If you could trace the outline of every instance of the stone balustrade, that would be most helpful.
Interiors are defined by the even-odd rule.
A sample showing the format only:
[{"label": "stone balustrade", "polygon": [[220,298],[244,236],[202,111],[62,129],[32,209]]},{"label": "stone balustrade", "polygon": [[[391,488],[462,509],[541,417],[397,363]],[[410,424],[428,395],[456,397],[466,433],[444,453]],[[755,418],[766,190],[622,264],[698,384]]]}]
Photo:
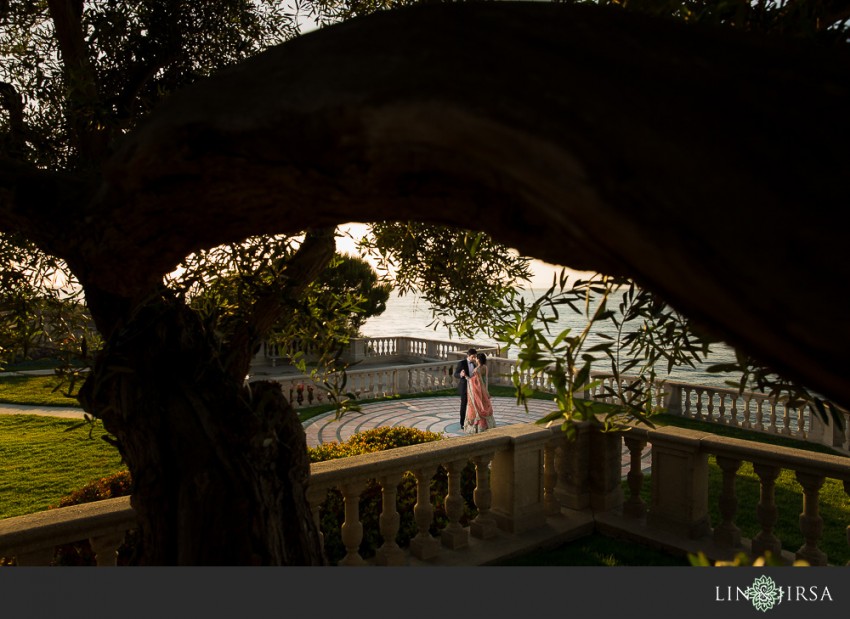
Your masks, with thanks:
[{"label": "stone balustrade", "polygon": [[[722,437],[686,429],[633,426],[627,432],[603,432],[585,422],[572,440],[558,429],[520,423],[479,434],[312,464],[308,499],[318,524],[321,505],[332,488],[342,492],[346,513],[339,533],[347,552],[338,565],[479,565],[584,536],[595,530],[681,554],[702,551],[712,559],[729,559],[741,551],[757,557],[768,551],[788,561],[799,558],[818,566],[832,563],[820,547],[822,531],[838,527],[850,541],[850,522],[825,522],[819,511],[819,491],[826,479],[837,480],[850,495],[850,459]],[[0,556],[16,557],[19,565],[49,564],[57,545],[89,538],[100,565],[113,565],[125,531],[133,529],[134,514],[127,498],[119,498],[0,520]],[[743,462],[751,463],[760,481],[760,499],[756,515],[761,528],[751,539],[744,537],[736,523],[738,504],[736,480]],[[381,543],[374,558],[361,557],[360,547],[366,533],[358,510],[362,491],[371,479],[380,484],[382,506],[378,527]],[[418,531],[405,548],[397,543],[401,507],[397,495],[398,483],[407,471],[415,476],[418,497],[412,510]],[[792,470],[801,486],[802,514],[779,513],[773,487],[781,470]],[[431,499],[431,482],[440,466],[447,472],[448,491],[444,501],[447,523],[432,535],[435,507]],[[460,473],[471,462],[476,473],[473,501],[477,516],[467,524],[461,522],[464,500],[460,492]],[[780,518],[795,518],[804,542],[795,554],[782,551],[775,527]],[[713,457],[722,471],[723,483],[719,496],[709,495],[708,460]],[[650,470],[642,470],[642,452],[651,447]],[[719,505],[720,522],[711,523],[710,505]],[[630,456],[625,482],[622,467],[624,452]],[[647,482],[651,499],[648,503],[641,496]]]},{"label": "stone balustrade", "polygon": [[443,361],[439,362],[348,370],[345,374],[345,383],[342,385],[342,373],[336,373],[323,378],[304,375],[281,376],[271,379],[280,383],[292,406],[296,409],[330,403],[335,381],[339,383],[336,388],[347,394],[352,394],[358,399],[379,398],[412,393],[425,393],[454,388],[457,384],[453,374],[456,361]]},{"label": "stone balustrade", "polygon": [[[850,413],[840,410],[844,422],[840,424],[831,418],[824,420],[807,407],[793,408],[769,395],[747,391],[740,393],[735,389],[691,384],[666,380],[654,386],[654,404],[668,413],[710,423],[714,423],[826,445],[839,452],[850,454]],[[393,344],[394,348],[384,348],[389,356],[383,360],[398,362],[398,351],[403,350],[406,356],[413,348],[429,346],[428,353],[456,356],[451,360],[427,363],[422,362],[347,370],[343,392],[352,394],[358,399],[377,398],[415,393],[426,393],[454,388],[457,384],[453,374],[457,358],[462,357],[468,344],[455,344],[454,350],[440,348],[445,342],[405,338],[364,338],[362,342],[380,341]],[[274,378],[281,383],[293,407],[297,409],[329,402],[328,388],[318,379],[303,374]],[[488,360],[491,385],[512,386],[514,374],[518,372],[515,360],[492,356]],[[618,386],[611,374],[593,371],[592,375],[600,384],[589,392],[590,396],[602,402],[615,402],[611,394]],[[554,385],[544,376],[527,373],[520,379],[537,391],[554,392]],[[620,386],[625,387],[638,377],[624,375],[620,377]],[[329,381],[342,381],[341,372],[325,378]]]},{"label": "stone balustrade", "polygon": [[[383,363],[406,363],[427,361],[456,360],[464,356],[470,346],[489,355],[498,355],[500,350],[498,346],[477,343],[448,340],[440,340],[402,336],[377,337],[352,338],[340,356],[340,360],[350,365],[379,361]],[[286,345],[276,345],[264,342],[254,359],[254,366],[275,366],[288,364],[297,356],[301,356],[307,361],[314,361],[319,357],[312,342],[293,342]]]},{"label": "stone balustrade", "polygon": [[[345,500],[345,517],[340,534],[348,552],[338,565],[351,566],[368,564],[358,551],[364,534],[358,510],[360,495],[369,480],[378,480],[382,489],[380,532],[383,543],[369,563],[377,565],[454,564],[478,564],[532,549],[543,543],[589,533],[593,523],[587,514],[549,524],[545,496],[552,496],[554,479],[550,474],[548,490],[545,486],[542,466],[553,432],[527,423],[495,429],[478,435],[428,443],[312,464],[308,496],[318,527],[320,507],[331,489],[339,489]],[[96,553],[98,565],[114,565],[125,532],[134,528],[134,512],[127,497],[123,497],[0,520],[0,557],[15,557],[18,565],[50,565],[56,546],[88,539]],[[417,500],[413,509],[418,529],[408,548],[400,548],[396,542],[399,524],[397,488],[403,474],[409,471],[416,476]],[[436,537],[430,533],[435,511],[431,498],[431,481],[440,466],[447,472],[449,490],[444,502],[448,521]],[[464,500],[460,492],[460,473],[469,462],[473,462],[476,473],[474,500],[477,517],[466,526],[460,526]]]},{"label": "stone balustrade", "polygon": [[[818,545],[823,527],[844,526],[850,543],[849,523],[824,523],[818,508],[819,491],[826,479],[838,480],[850,494],[850,459],[765,445],[676,428],[650,429],[634,425],[627,433],[601,432],[584,423],[572,441],[559,431],[520,423],[476,435],[313,464],[309,497],[317,523],[322,499],[332,487],[340,490],[346,503],[341,535],[348,552],[340,565],[461,565],[480,564],[589,533],[594,528],[675,551],[703,551],[718,559],[739,551],[780,554],[781,544],[774,531],[779,515],[774,498],[774,484],[781,470],[793,470],[802,488],[799,524],[804,543],[795,555],[817,566],[830,562]],[[762,394],[665,381],[655,388],[656,404],[671,413],[694,419],[817,442],[850,454],[850,424],[846,418],[843,427],[803,410],[793,409]],[[0,520],[0,557],[15,557],[18,565],[47,565],[57,545],[89,539],[99,565],[115,565],[118,547],[136,520],[128,498],[119,498]],[[367,367],[347,371],[345,391],[362,398],[437,391],[455,387],[454,366],[470,344],[403,338],[366,338],[360,343],[377,357],[418,357],[420,362],[390,367]],[[744,539],[735,522],[738,506],[735,483],[742,463],[750,462],[760,481],[761,500],[757,514],[762,530],[751,539]],[[384,542],[373,559],[365,560],[358,552],[364,533],[358,510],[358,497],[369,480],[377,480],[383,492],[379,534]],[[396,486],[407,471],[415,476],[419,495],[413,512],[419,530],[408,548],[400,548],[395,540],[399,524]],[[305,375],[278,378],[296,409],[326,402],[327,387]],[[444,502],[449,523],[435,536],[430,533],[435,511],[430,499],[431,480],[439,466],[448,473],[449,490]],[[472,461],[476,472],[474,502],[477,518],[461,527],[460,471]],[[491,384],[511,385],[517,364],[514,360],[490,356]],[[724,473],[721,496],[708,496],[708,458],[712,457]],[[647,505],[640,495],[647,478],[640,456],[648,444],[652,449],[651,502]],[[603,401],[612,399],[605,393],[617,387],[612,376],[596,373],[601,385],[590,395]],[[540,392],[553,390],[543,377],[522,377]],[[722,522],[712,524],[708,515],[709,505],[718,504]],[[625,480],[628,496],[623,493],[623,452],[631,456]],[[421,360],[436,356],[445,360],[427,363]]]},{"label": "stone balustrade", "polygon": [[[633,426],[629,432],[611,433],[605,448],[609,454],[619,453],[621,439],[632,456],[627,479],[629,495],[623,502],[621,510],[608,511],[596,520],[600,530],[662,547],[675,547],[694,552],[701,550],[711,557],[729,560],[741,551],[753,558],[769,553],[787,562],[800,558],[812,565],[828,565],[830,560],[818,545],[825,527],[843,527],[850,546],[850,522],[824,522],[819,512],[819,491],[827,478],[843,484],[843,491],[850,496],[850,458],[758,443],[690,430],[669,427],[654,429]],[[739,501],[736,490],[736,479],[743,463],[750,463],[759,479],[760,497],[756,514],[760,529],[751,539],[744,538],[736,522]],[[775,483],[782,470],[792,471],[802,488],[802,514],[780,514],[775,499]],[[782,550],[782,541],[774,534],[779,517],[797,519],[804,544],[793,555]],[[641,497],[645,476],[637,456],[649,443],[652,451],[650,502],[647,506]],[[709,496],[708,473],[709,457],[713,457],[722,472],[722,488],[719,496]],[[711,502],[718,506],[721,522],[711,523],[709,515]]]},{"label": "stone balustrade", "polygon": [[89,540],[98,566],[116,566],[118,548],[124,540],[126,532],[135,526],[136,516],[128,496],[54,509],[0,520],[0,557],[15,558],[17,565],[24,566],[51,565],[57,546],[82,540]]}]

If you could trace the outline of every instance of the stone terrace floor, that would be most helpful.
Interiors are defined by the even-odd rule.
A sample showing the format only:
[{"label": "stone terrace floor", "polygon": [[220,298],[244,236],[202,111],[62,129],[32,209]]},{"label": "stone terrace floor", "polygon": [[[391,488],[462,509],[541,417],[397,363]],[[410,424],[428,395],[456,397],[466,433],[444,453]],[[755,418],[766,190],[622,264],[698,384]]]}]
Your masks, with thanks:
[{"label": "stone terrace floor", "polygon": [[[384,426],[394,426],[410,427],[444,434],[448,437],[463,436],[459,421],[459,397],[444,396],[438,397],[388,401],[363,404],[360,411],[346,412],[340,420],[335,420],[333,411],[318,416],[304,422],[308,446],[335,441],[344,441],[357,432]],[[553,403],[543,400],[528,400],[528,412],[512,398],[494,396],[492,400],[497,427],[519,423],[531,423],[552,411]],[[643,470],[649,470],[651,450],[649,446],[643,452]],[[629,455],[624,446],[622,474],[626,476],[629,466]]]}]

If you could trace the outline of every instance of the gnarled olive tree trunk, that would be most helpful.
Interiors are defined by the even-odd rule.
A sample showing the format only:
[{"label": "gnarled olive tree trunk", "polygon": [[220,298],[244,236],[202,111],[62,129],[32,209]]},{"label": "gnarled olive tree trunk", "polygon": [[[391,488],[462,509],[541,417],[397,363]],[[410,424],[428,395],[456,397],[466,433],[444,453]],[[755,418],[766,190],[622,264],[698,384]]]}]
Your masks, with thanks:
[{"label": "gnarled olive tree trunk", "polygon": [[194,312],[177,300],[162,297],[138,310],[126,325],[114,331],[82,390],[80,399],[88,412],[102,419],[129,467],[133,481],[132,502],[137,511],[143,548],[141,562],[147,565],[321,565],[325,561],[305,493],[310,470],[304,430],[277,383],[243,383],[222,363],[220,345]]}]

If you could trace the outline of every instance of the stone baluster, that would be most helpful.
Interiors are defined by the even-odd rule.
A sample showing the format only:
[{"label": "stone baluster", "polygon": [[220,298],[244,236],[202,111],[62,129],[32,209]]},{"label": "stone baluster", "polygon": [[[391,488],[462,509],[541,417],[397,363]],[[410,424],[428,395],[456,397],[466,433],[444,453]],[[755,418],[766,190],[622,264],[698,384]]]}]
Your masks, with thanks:
[{"label": "stone baluster", "polygon": [[488,539],[497,535],[498,529],[496,521],[490,512],[492,501],[492,494],[490,486],[490,464],[494,455],[492,454],[473,457],[476,473],[476,486],[473,492],[473,499],[479,515],[470,523],[470,532],[472,536],[481,539]]},{"label": "stone baluster", "polygon": [[804,538],[804,544],[796,553],[796,558],[806,561],[813,566],[827,566],[827,555],[819,549],[818,543],[822,536],[823,520],[819,513],[819,492],[825,480],[824,476],[807,474],[797,470],[796,477],[803,488],[803,511],[799,517],[800,529]]},{"label": "stone baluster", "polygon": [[321,507],[327,496],[327,490],[324,488],[316,488],[309,485],[306,494],[315,526],[319,534],[320,546],[324,551],[324,535],[321,529],[321,522],[320,513]]},{"label": "stone baluster", "polygon": [[379,479],[382,490],[382,509],[379,520],[380,531],[383,542],[381,547],[376,550],[375,565],[398,566],[405,565],[407,562],[405,554],[398,545],[396,540],[400,525],[400,517],[397,507],[397,488],[402,478],[401,474],[385,475]]},{"label": "stone baluster", "polygon": [[434,508],[430,500],[430,483],[435,469],[427,468],[414,471],[416,477],[417,501],[414,507],[414,516],[417,526],[417,534],[410,542],[410,551],[413,556],[422,560],[429,560],[439,553],[439,541],[432,536],[429,529],[433,521]]},{"label": "stone baluster", "polygon": [[721,522],[714,530],[713,536],[716,543],[725,547],[737,548],[741,546],[741,531],[735,524],[735,518],[738,508],[738,501],[735,488],[736,476],[742,463],[740,459],[731,458],[723,456],[717,456],[716,461],[722,472],[723,477],[722,488],[719,504],[721,518]]},{"label": "stone baluster", "polygon": [[783,413],[782,426],[781,434],[789,436],[792,434],[791,428],[790,417],[790,407],[786,401],[783,405]]},{"label": "stone baluster", "polygon": [[770,413],[769,417],[770,421],[769,430],[773,433],[778,433],[777,422],[777,414],[776,412],[777,404],[775,400],[770,400]]},{"label": "stone baluster", "polygon": [[[845,480],[843,483],[844,490],[846,495],[850,496],[850,480]],[[848,546],[850,546],[850,524],[846,528],[846,535]],[[850,561],[845,565],[850,566]]]},{"label": "stone baluster", "polygon": [[681,414],[685,417],[693,417],[692,409],[691,392],[692,391],[690,387],[684,386],[680,388],[683,394],[682,401],[683,410]]},{"label": "stone baluster", "polygon": [[709,391],[706,395],[707,395],[707,422],[715,422],[714,415],[714,393]]},{"label": "stone baluster", "polygon": [[443,545],[453,550],[468,546],[468,532],[460,523],[460,519],[463,513],[464,501],[461,492],[461,474],[467,463],[466,459],[452,461],[444,465],[448,475],[448,492],[445,498],[445,508],[448,521],[441,533],[441,540]]},{"label": "stone baluster", "polygon": [[127,531],[121,530],[89,538],[90,545],[95,555],[95,559],[97,567],[112,566],[117,566],[118,549],[123,542]]},{"label": "stone baluster", "polygon": [[752,395],[748,394],[744,396],[743,406],[744,418],[743,422],[742,427],[746,429],[752,429],[753,425],[752,420]]},{"label": "stone baluster", "polygon": [[345,566],[359,566],[367,564],[358,552],[363,536],[363,527],[359,517],[359,506],[360,496],[365,487],[365,482],[345,483],[340,487],[344,500],[344,509],[345,519],[341,528],[341,538],[347,552],[345,557],[339,561],[338,565]]},{"label": "stone baluster", "polygon": [[719,404],[718,411],[718,422],[724,424],[729,425],[733,424],[734,419],[726,417],[726,408],[725,404],[727,395],[720,393],[718,395]]},{"label": "stone baluster", "polygon": [[553,438],[546,446],[544,452],[544,501],[545,511],[547,516],[557,516],[561,515],[561,508],[555,493],[555,488],[557,481],[557,471],[555,465],[555,454],[559,441]]},{"label": "stone baluster", "polygon": [[764,398],[757,398],[757,402],[756,421],[755,429],[761,431],[765,429],[764,422],[764,410],[763,412]]},{"label": "stone baluster", "polygon": [[647,507],[641,496],[641,490],[643,485],[644,477],[642,470],[642,453],[647,443],[646,439],[624,433],[624,441],[630,455],[630,467],[627,475],[627,479],[630,495],[623,508],[623,512],[625,516],[630,518],[641,519],[646,515]]},{"label": "stone baluster", "polygon": [[781,469],[776,466],[757,464],[753,464],[754,470],[760,479],[760,499],[757,509],[757,517],[761,526],[761,530],[752,541],[751,551],[754,557],[764,556],[768,551],[778,560],[781,556],[781,541],[772,533],[778,518],[778,511],[775,501],[775,482],[779,475]]},{"label": "stone baluster", "polygon": [[[702,422],[703,418],[703,395],[704,393],[702,389],[695,389],[696,399],[696,419]],[[707,420],[710,421],[710,418]]]},{"label": "stone baluster", "polygon": [[52,545],[45,548],[16,555],[15,559],[18,566],[49,566],[52,564],[55,553],[55,549]]}]

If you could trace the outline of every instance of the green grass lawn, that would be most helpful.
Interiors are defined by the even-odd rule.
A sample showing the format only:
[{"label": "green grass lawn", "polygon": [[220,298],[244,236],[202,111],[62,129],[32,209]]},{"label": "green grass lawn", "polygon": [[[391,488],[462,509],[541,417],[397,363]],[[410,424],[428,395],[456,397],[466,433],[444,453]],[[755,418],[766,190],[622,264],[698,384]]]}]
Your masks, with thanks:
[{"label": "green grass lawn", "polygon": [[42,406],[80,407],[79,403],[75,397],[80,386],[80,383],[75,384],[73,390],[69,393],[68,389],[70,385],[62,382],[57,375],[35,376],[0,376],[0,402],[5,403]]},{"label": "green grass lawn", "polygon": [[44,510],[57,503],[61,497],[93,480],[125,469],[117,450],[99,437],[105,432],[95,430],[90,439],[88,428],[71,429],[81,420],[29,415],[0,415],[0,519]]}]

